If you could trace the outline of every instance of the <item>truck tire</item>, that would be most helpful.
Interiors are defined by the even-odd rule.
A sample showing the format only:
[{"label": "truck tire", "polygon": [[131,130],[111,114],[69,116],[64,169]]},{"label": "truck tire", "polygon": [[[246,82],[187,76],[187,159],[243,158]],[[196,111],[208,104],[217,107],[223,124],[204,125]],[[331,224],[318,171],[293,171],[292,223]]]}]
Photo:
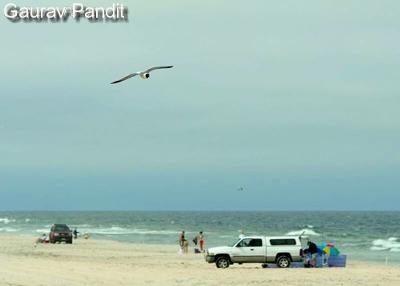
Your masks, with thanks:
[{"label": "truck tire", "polygon": [[230,261],[228,257],[224,256],[221,256],[217,258],[216,263],[216,267],[219,268],[228,268],[230,264]]},{"label": "truck tire", "polygon": [[277,257],[276,263],[279,268],[286,268],[290,267],[291,261],[289,257],[284,255]]}]

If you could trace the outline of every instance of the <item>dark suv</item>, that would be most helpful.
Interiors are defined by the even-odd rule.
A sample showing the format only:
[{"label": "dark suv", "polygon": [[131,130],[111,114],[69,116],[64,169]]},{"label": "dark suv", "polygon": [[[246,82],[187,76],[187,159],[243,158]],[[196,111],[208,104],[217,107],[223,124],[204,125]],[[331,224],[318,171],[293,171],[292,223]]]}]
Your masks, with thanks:
[{"label": "dark suv", "polygon": [[65,224],[54,224],[51,228],[49,236],[49,239],[50,243],[54,243],[64,241],[69,244],[72,244],[72,233],[68,226]]}]

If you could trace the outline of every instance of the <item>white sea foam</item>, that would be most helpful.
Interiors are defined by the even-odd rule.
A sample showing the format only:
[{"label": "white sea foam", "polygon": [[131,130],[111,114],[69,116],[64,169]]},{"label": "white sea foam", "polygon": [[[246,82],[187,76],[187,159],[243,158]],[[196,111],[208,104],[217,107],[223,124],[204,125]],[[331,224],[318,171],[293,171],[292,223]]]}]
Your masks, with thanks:
[{"label": "white sea foam", "polygon": [[79,231],[93,234],[108,235],[126,235],[130,234],[149,235],[165,235],[176,234],[180,233],[178,231],[168,230],[159,230],[137,229],[133,229],[125,228],[114,226],[113,226],[109,228],[89,228],[87,229],[83,228]]},{"label": "white sea foam", "polygon": [[25,221],[26,222],[30,222],[32,220],[30,218],[26,218]]},{"label": "white sea foam", "polygon": [[36,232],[39,233],[46,233],[50,232],[50,228],[45,228],[47,229],[36,229]]},{"label": "white sea foam", "polygon": [[18,229],[7,227],[3,228],[0,228],[0,232],[17,232],[18,230]]},{"label": "white sea foam", "polygon": [[307,228],[304,229],[293,231],[288,232],[286,235],[297,236],[303,235],[308,236],[320,236],[320,234],[311,229]]},{"label": "white sea foam", "polygon": [[[102,235],[127,235],[131,234],[142,235],[175,235],[179,233],[178,231],[170,230],[154,230],[144,229],[130,228],[126,228],[115,226],[110,227],[106,228],[102,227],[98,228],[92,227],[89,225],[76,225],[80,233],[86,233]],[[47,233],[50,231],[50,227],[48,228],[43,228],[35,229],[36,233]]]},{"label": "white sea foam", "polygon": [[9,224],[11,222],[16,222],[16,220],[14,219],[10,219],[7,217],[3,217],[5,218],[0,218],[0,222],[4,223],[5,224]]},{"label": "white sea foam", "polygon": [[370,247],[370,250],[376,251],[380,251],[387,250],[387,248],[383,247],[374,246]]},{"label": "white sea foam", "polygon": [[396,252],[400,251],[400,241],[397,240],[399,239],[395,237],[391,237],[387,239],[379,239],[372,241],[372,247],[370,247],[370,250],[380,251],[387,250],[394,252]]}]

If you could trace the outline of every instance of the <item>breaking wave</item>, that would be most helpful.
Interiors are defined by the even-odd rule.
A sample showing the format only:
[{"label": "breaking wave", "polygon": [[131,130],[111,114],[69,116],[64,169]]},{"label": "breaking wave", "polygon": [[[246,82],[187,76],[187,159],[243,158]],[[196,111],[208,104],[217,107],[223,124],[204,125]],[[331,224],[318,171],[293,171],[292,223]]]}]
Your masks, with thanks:
[{"label": "breaking wave", "polygon": [[10,219],[7,217],[2,217],[4,218],[0,218],[0,222],[4,223],[5,224],[9,224],[11,222],[16,222],[16,220],[14,219]]},{"label": "breaking wave", "polygon": [[400,241],[395,237],[391,237],[387,239],[379,239],[372,241],[372,245],[370,248],[370,250],[375,251],[383,251],[400,252]]},{"label": "breaking wave", "polygon": [[311,229],[307,228],[304,228],[304,229],[293,231],[288,232],[286,235],[297,236],[303,235],[308,236],[320,236],[320,234]]}]

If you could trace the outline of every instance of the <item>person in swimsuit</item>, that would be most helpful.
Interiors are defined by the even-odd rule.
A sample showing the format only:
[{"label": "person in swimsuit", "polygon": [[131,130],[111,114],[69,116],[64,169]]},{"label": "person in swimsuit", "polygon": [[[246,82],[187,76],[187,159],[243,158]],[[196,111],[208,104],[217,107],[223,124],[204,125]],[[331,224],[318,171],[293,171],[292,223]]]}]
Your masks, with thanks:
[{"label": "person in swimsuit", "polygon": [[204,238],[203,231],[200,231],[198,237],[199,245],[200,249],[200,253],[201,251],[203,254],[204,250],[204,245],[205,241]]}]

